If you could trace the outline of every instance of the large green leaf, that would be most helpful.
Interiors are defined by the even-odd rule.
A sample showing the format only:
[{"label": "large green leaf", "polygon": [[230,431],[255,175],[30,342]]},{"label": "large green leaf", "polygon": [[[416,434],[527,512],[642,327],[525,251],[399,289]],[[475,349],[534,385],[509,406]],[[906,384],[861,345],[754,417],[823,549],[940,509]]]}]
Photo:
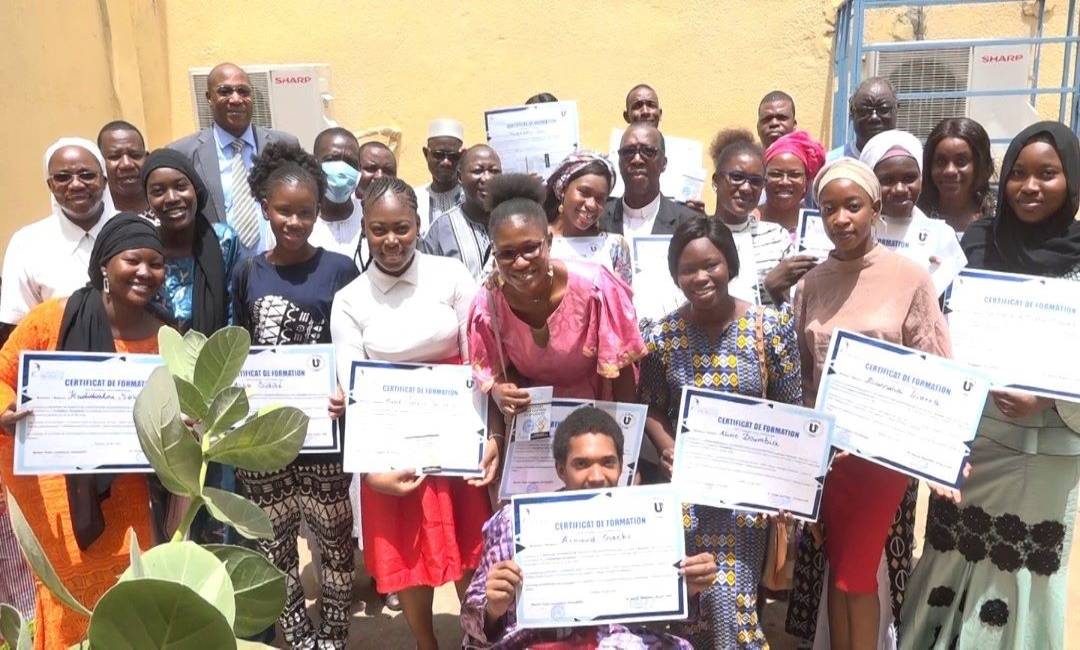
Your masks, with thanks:
[{"label": "large green leaf", "polygon": [[134,528],[129,528],[130,535],[129,554],[129,571],[133,578],[143,578],[145,572],[141,560],[141,550],[138,543],[137,534]]},{"label": "large green leaf", "polygon": [[245,389],[237,386],[230,386],[217,394],[204,419],[206,435],[214,435],[225,431],[248,415],[249,405]]},{"label": "large green leaf", "polygon": [[254,636],[274,623],[284,607],[286,595],[285,575],[260,553],[250,549],[228,545],[209,545],[204,547],[225,563],[233,583],[236,600],[236,619],[233,627],[237,636]]},{"label": "large green leaf", "polygon": [[174,494],[194,496],[199,494],[202,457],[201,448],[187,427],[180,419],[180,407],[172,376],[168,368],[162,365],[154,370],[136,400],[134,407],[134,420],[141,447],[165,487]]},{"label": "large green leaf", "polygon": [[33,643],[32,634],[26,622],[19,611],[9,604],[0,604],[0,634],[10,650],[31,650]]},{"label": "large green leaf", "polygon": [[175,375],[173,379],[178,396],[182,412],[195,420],[203,420],[206,416],[208,408],[207,400],[195,386],[188,381]]},{"label": "large green leaf", "polygon": [[247,358],[250,346],[250,336],[245,329],[233,326],[220,329],[210,337],[200,351],[194,370],[193,383],[204,396],[211,397],[216,396],[218,392],[234,384],[244,363]]},{"label": "large green leaf", "polygon": [[230,650],[236,648],[235,636],[226,617],[190,587],[167,579],[143,578],[119,582],[107,591],[98,603],[89,625],[88,636],[93,648],[112,650],[147,650],[156,649],[181,650]]},{"label": "large green leaf", "polygon": [[231,627],[235,617],[235,596],[232,583],[224,564],[211,553],[193,542],[185,541],[158,545],[141,556],[143,578],[136,578],[130,568],[121,575],[120,581],[137,581],[147,579],[166,580],[187,586],[201,598],[219,611]]},{"label": "large green leaf", "polygon": [[58,599],[74,611],[84,616],[90,617],[91,612],[72,595],[57,575],[13,495],[9,492],[7,496],[7,504],[13,529],[19,544],[33,572]]},{"label": "large green leaf", "polygon": [[231,525],[243,536],[249,539],[273,539],[273,527],[269,516],[259,507],[242,496],[216,488],[206,487],[203,492],[207,508],[212,516],[219,521]]},{"label": "large green leaf", "polygon": [[281,407],[255,417],[212,442],[208,450],[207,459],[252,471],[266,472],[279,470],[295,459],[307,435],[308,417],[295,407]]},{"label": "large green leaf", "polygon": [[196,344],[194,338],[190,342],[180,335],[178,331],[170,327],[162,327],[158,333],[158,341],[159,353],[172,374],[191,382],[196,360],[201,344]]}]

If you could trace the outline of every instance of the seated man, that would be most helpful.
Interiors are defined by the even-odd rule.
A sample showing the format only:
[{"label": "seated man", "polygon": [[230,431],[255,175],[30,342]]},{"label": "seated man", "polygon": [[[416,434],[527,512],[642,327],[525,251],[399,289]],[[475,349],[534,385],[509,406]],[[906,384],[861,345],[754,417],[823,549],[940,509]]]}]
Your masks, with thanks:
[{"label": "seated man", "polygon": [[[515,611],[516,594],[524,578],[513,558],[513,534],[511,506],[507,504],[484,525],[484,553],[469,586],[461,610],[461,624],[465,633],[464,648],[578,647],[574,643],[590,642],[599,648],[692,648],[688,642],[665,632],[662,625],[651,628],[641,625],[607,625],[561,629],[521,629],[517,627]],[[586,406],[571,413],[557,428],[553,442],[553,454],[557,472],[567,490],[616,487],[622,470],[623,440],[621,429],[612,417],[600,409]],[[711,553],[704,553],[682,560],[680,571],[686,579],[692,606],[696,605],[696,596],[713,583],[717,573],[717,566]]]}]

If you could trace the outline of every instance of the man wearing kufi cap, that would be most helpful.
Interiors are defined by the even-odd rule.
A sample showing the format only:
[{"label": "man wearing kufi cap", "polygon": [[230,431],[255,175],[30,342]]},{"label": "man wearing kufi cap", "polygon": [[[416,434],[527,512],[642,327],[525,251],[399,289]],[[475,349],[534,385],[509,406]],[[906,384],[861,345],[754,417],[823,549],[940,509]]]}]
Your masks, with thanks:
[{"label": "man wearing kufi cap", "polygon": [[446,118],[432,120],[429,126],[426,145],[423,150],[432,181],[428,184],[416,189],[418,204],[418,211],[421,221],[420,232],[422,236],[433,220],[441,214],[464,202],[464,195],[457,178],[456,169],[463,152],[463,126],[458,120]]}]

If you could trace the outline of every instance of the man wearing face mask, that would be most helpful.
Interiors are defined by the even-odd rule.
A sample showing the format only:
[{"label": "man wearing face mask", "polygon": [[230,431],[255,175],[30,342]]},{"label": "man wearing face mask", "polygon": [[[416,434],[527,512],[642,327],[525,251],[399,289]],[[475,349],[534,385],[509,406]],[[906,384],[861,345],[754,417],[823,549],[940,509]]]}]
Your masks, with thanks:
[{"label": "man wearing face mask", "polygon": [[356,192],[360,177],[360,145],[356,137],[347,129],[340,127],[332,127],[323,131],[315,138],[313,155],[318,159],[327,178],[327,187],[320,204],[320,212],[309,239],[312,245],[356,259],[362,231],[362,208]]},{"label": "man wearing face mask", "polygon": [[463,203],[465,199],[463,190],[457,178],[457,165],[462,155],[463,139],[463,127],[459,121],[451,119],[435,119],[429,125],[427,142],[423,150],[428,169],[431,175],[431,183],[416,189],[420,227],[419,233],[422,238],[432,221],[443,213]]}]

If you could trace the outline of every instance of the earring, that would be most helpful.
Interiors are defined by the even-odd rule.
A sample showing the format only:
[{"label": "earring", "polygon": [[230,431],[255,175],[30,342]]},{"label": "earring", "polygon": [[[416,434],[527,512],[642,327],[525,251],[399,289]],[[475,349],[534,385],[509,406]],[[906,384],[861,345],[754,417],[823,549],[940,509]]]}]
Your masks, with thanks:
[{"label": "earring", "polygon": [[109,283],[107,275],[104,270],[102,271],[103,283],[103,293],[108,294],[110,293]]}]

